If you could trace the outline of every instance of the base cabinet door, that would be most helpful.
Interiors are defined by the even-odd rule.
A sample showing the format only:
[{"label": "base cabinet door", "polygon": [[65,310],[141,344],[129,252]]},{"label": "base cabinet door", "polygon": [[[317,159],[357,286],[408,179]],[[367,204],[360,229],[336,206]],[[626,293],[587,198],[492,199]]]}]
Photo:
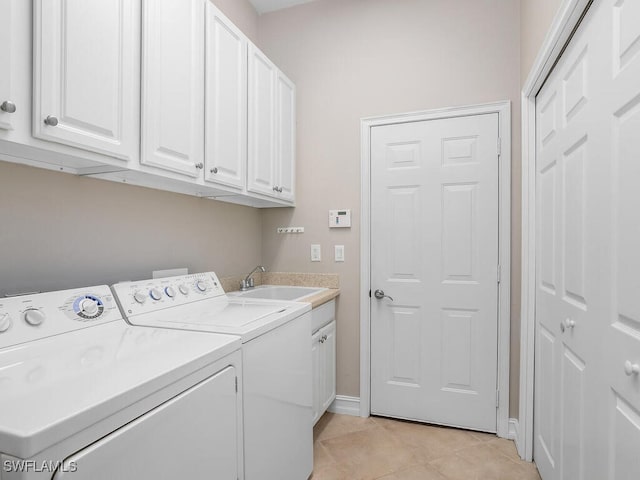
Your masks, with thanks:
[{"label": "base cabinet door", "polygon": [[142,43],[142,113],[141,164],[197,178],[201,176],[204,165],[204,28],[205,3],[198,1],[170,0],[143,0],[142,7],[143,38]]},{"label": "base cabinet door", "polygon": [[313,335],[311,344],[312,350],[313,393],[312,401],[313,419],[313,424],[315,425],[321,416],[322,390],[321,386],[323,382],[322,375],[321,348],[321,344],[320,340],[321,336],[321,332],[319,331]]},{"label": "base cabinet door", "polygon": [[321,405],[321,411],[325,412],[335,399],[336,395],[336,323],[334,319],[329,325],[323,327],[320,331],[323,340],[322,347],[322,363],[323,379]]},{"label": "base cabinet door", "polygon": [[[69,0],[35,0],[34,5],[34,71],[33,82],[34,96],[33,135],[38,138],[60,143],[127,160],[137,156],[139,137],[139,47],[140,41],[139,6],[128,0],[97,1]],[[11,8],[11,2],[5,1],[0,9]]]},{"label": "base cabinet door", "polygon": [[313,381],[313,423],[315,424],[329,407],[335,399],[336,395],[336,321],[334,320],[327,325],[317,331],[312,337]]}]

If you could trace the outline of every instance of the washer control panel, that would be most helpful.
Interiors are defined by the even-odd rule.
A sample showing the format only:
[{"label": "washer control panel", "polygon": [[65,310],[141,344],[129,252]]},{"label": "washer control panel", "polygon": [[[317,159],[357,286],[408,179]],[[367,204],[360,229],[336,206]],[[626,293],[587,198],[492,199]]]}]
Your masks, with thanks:
[{"label": "washer control panel", "polygon": [[11,346],[89,327],[95,325],[122,319],[112,294],[107,285],[93,287],[27,295],[23,296],[0,298],[0,348]]},{"label": "washer control panel", "polygon": [[188,304],[201,300],[226,295],[214,271],[196,274],[119,283],[112,286],[113,291],[122,310],[126,316],[131,316],[148,313],[176,306]]}]

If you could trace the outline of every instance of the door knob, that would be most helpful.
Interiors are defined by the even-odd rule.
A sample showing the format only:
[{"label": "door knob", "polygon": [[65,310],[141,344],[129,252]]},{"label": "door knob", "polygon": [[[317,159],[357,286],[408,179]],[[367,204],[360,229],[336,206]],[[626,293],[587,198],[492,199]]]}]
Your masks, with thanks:
[{"label": "door knob", "polygon": [[629,376],[636,375],[640,374],[640,365],[636,363],[634,364],[627,360],[624,365],[624,370],[626,375]]},{"label": "door knob", "polygon": [[561,323],[560,328],[562,333],[564,333],[566,329],[571,329],[575,327],[575,321],[569,318],[567,318],[562,322]]},{"label": "door knob", "polygon": [[46,125],[54,127],[58,125],[58,119],[54,116],[47,116],[44,121],[44,122]]},{"label": "door knob", "polygon": [[394,301],[394,299],[390,296],[386,295],[383,290],[379,289],[376,289],[374,293],[375,298],[378,299],[388,298],[392,301]]},{"label": "door knob", "polygon": [[4,111],[6,113],[14,113],[16,110],[16,106],[13,102],[9,101],[4,101],[0,106],[0,110]]}]

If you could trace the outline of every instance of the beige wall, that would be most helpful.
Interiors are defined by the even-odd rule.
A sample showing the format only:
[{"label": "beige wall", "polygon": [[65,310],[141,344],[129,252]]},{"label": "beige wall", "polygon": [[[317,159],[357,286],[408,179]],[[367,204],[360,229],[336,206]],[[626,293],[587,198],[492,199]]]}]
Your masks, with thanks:
[{"label": "beige wall", "polygon": [[[187,266],[192,271],[216,270],[222,276],[247,272],[261,261],[261,214],[258,210],[171,193],[102,181],[0,162],[0,294],[39,290],[47,290],[149,277],[153,269]],[[223,12],[251,38],[256,40],[258,16],[247,0],[215,0]]]},{"label": "beige wall", "polygon": [[563,0],[521,0],[521,15],[520,19],[521,35],[520,51],[521,53],[521,85],[525,82],[541,46],[556,14]]},{"label": "beige wall", "polygon": [[[263,260],[270,269],[340,273],[342,289],[338,311],[338,394],[359,396],[359,321],[360,121],[362,117],[460,105],[506,100],[512,101],[514,199],[519,199],[520,156],[519,49],[519,2],[511,0],[460,0],[454,1],[404,0],[322,0],[261,16],[259,22],[259,37],[262,48],[297,84],[298,174],[297,179],[298,205],[295,210],[270,210],[263,214]],[[327,229],[328,209],[352,208],[354,226],[349,230]],[[514,203],[513,268],[514,278],[519,278],[519,204]],[[277,236],[274,230],[281,225],[305,226],[304,235]],[[346,263],[333,263],[333,247],[336,243],[346,245]],[[310,243],[322,244],[323,262],[309,262]],[[513,282],[513,322],[519,320],[519,282]],[[517,398],[518,386],[515,382],[512,397]],[[520,338],[514,337],[514,349]],[[517,354],[514,365],[517,373]]]}]

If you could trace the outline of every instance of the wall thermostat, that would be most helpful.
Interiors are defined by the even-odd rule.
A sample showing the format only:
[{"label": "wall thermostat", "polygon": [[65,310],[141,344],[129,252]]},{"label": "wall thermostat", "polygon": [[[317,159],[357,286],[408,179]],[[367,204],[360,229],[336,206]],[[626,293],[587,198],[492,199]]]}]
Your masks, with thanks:
[{"label": "wall thermostat", "polygon": [[347,228],[351,227],[351,209],[346,209],[344,210],[329,210],[329,228]]}]

